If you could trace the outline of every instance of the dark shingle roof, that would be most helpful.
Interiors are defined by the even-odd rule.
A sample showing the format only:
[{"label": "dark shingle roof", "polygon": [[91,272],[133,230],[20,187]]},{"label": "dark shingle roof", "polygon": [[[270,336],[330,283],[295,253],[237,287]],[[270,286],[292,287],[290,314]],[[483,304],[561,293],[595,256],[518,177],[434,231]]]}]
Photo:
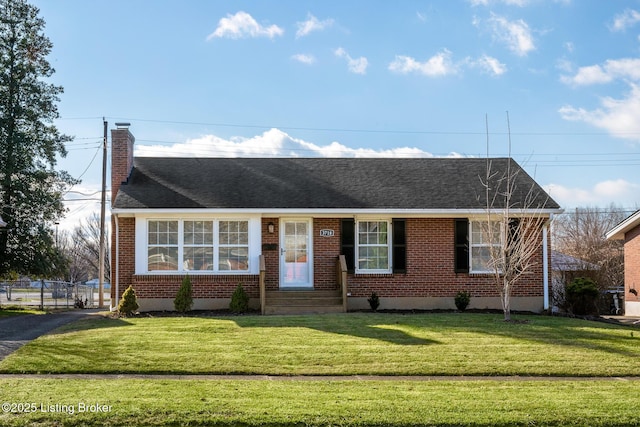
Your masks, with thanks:
[{"label": "dark shingle roof", "polygon": [[[377,158],[157,158],[139,157],[134,160],[134,168],[127,182],[121,186],[112,207],[123,209],[152,208],[227,208],[300,209],[304,208],[335,209],[343,208],[368,209],[481,209],[486,207],[482,178],[486,176],[486,159],[474,158],[381,159]],[[531,189],[534,201],[526,207],[554,209],[560,208],[525,171],[512,160],[512,171],[517,171],[511,206],[521,207]],[[506,169],[507,158],[491,159],[492,170],[501,176]],[[496,201],[495,208],[502,207]]]}]

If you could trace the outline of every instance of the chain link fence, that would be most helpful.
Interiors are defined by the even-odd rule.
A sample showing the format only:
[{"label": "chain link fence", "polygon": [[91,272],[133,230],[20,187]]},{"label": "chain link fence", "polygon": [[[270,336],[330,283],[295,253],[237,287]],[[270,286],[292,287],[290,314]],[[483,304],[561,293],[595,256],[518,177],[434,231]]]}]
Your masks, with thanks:
[{"label": "chain link fence", "polygon": [[[0,282],[0,306],[15,306],[36,307],[41,309],[62,308],[90,308],[97,307],[99,302],[99,295],[97,287],[80,283],[48,280],[31,281],[27,280],[17,280],[19,281]],[[110,300],[110,290],[106,289],[104,296],[104,305],[108,307]]]}]

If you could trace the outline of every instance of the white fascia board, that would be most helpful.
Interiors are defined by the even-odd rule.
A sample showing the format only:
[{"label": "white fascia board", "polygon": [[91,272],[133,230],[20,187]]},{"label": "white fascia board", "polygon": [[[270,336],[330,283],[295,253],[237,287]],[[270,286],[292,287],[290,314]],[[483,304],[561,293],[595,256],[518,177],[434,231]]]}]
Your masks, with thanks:
[{"label": "white fascia board", "polygon": [[605,236],[607,240],[623,240],[626,232],[627,232],[639,225],[640,225],[640,209],[633,214],[624,220],[608,232],[607,232]]},{"label": "white fascia board", "polygon": [[[497,216],[505,214],[505,209],[493,209],[488,211],[484,209],[389,209],[382,208],[370,209],[359,208],[355,209],[345,208],[332,209],[314,208],[296,209],[276,208],[262,209],[258,208],[222,209],[210,209],[206,208],[190,209],[177,208],[171,209],[146,209],[112,209],[112,214],[120,216],[152,215],[165,214],[205,214],[212,215],[216,214],[233,215],[260,215],[264,217],[295,216],[334,217],[351,217],[355,215],[377,215],[407,217],[423,217],[446,218],[479,216],[488,214]],[[525,215],[546,216],[562,213],[563,209],[509,209],[509,216],[521,216]]]}]

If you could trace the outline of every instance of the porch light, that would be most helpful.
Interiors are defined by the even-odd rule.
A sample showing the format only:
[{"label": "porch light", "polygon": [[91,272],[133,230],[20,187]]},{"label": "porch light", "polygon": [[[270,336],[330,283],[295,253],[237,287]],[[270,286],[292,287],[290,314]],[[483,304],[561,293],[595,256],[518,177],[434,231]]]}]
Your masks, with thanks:
[{"label": "porch light", "polygon": [[273,234],[275,229],[275,226],[273,222],[270,222],[267,227],[268,231],[268,233]]}]

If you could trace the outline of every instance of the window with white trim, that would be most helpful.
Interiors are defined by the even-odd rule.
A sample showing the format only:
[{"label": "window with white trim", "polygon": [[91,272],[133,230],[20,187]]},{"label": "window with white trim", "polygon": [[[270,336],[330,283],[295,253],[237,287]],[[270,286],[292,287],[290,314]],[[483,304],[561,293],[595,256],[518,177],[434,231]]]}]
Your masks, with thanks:
[{"label": "window with white trim", "polygon": [[147,271],[198,271],[232,273],[249,271],[249,220],[149,220],[147,224],[148,228],[148,248]]},{"label": "window with white trim", "polygon": [[357,259],[356,272],[385,273],[391,272],[391,250],[390,225],[389,221],[357,221],[357,227],[356,240]]},{"label": "window with white trim", "polygon": [[470,221],[470,252],[469,250],[471,273],[494,273],[494,260],[498,260],[501,249],[503,245],[503,239],[500,221]]}]

